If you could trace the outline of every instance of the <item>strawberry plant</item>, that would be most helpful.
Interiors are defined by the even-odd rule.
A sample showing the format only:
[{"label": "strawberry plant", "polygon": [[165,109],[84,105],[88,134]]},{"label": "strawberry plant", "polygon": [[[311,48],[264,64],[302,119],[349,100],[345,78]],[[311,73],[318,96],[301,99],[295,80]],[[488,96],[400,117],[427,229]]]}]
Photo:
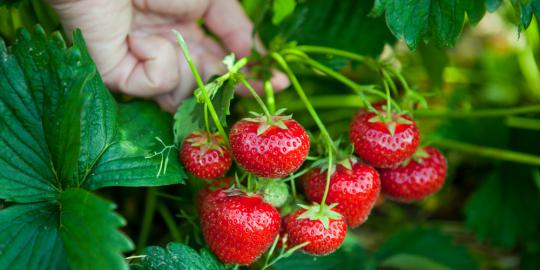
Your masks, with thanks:
[{"label": "strawberry plant", "polygon": [[[540,144],[537,139],[540,125],[539,25],[540,1],[446,0],[403,1],[243,0],[241,4],[254,23],[254,38],[260,38],[267,49],[253,48],[251,55],[238,58],[232,53],[223,58],[224,71],[204,81],[179,28],[171,30],[169,39],[177,39],[182,63],[187,65],[196,84],[192,95],[182,100],[174,114],[164,113],[156,103],[108,91],[79,31],[61,33],[61,22],[46,4],[38,0],[1,1],[0,7],[0,150],[0,269],[481,269],[538,269],[540,252]],[[280,72],[291,84],[282,92],[273,90],[272,75]]]}]

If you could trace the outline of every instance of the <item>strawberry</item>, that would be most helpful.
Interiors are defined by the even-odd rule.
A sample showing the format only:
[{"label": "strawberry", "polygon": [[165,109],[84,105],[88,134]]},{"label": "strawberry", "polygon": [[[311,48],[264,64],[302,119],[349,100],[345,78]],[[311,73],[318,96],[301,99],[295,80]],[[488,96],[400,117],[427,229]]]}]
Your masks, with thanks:
[{"label": "strawberry", "polygon": [[259,177],[274,178],[278,178],[286,176],[297,170],[302,164],[308,155],[310,144],[309,138],[305,130],[299,123],[287,116],[272,116],[270,120],[264,116],[259,116],[238,121],[231,129],[230,134],[230,142],[232,153],[237,162],[247,171]]},{"label": "strawberry", "polygon": [[426,147],[417,151],[414,158],[399,167],[391,169],[384,169],[380,170],[381,180],[383,193],[389,198],[397,201],[406,202],[412,202],[420,200],[438,191],[444,185],[447,169],[447,164],[446,159],[440,151],[432,147]]},{"label": "strawberry", "polygon": [[356,115],[351,124],[350,129],[350,139],[354,146],[356,154],[365,161],[378,168],[391,168],[397,166],[408,158],[416,151],[419,141],[419,132],[413,119],[407,115],[392,113],[391,119],[386,119],[386,112],[380,112],[380,115],[370,112],[361,111]]},{"label": "strawberry", "polygon": [[220,189],[207,195],[201,205],[201,227],[203,235],[211,250],[223,263],[247,265],[256,261],[258,257],[264,253],[273,242],[279,232],[280,226],[280,216],[277,210],[267,203],[265,203],[259,195],[248,195],[236,189]]},{"label": "strawberry", "polygon": [[199,207],[199,211],[202,207],[202,204],[206,197],[211,193],[217,190],[225,188],[226,189],[230,188],[234,183],[234,178],[232,177],[225,177],[213,181],[207,184],[198,192],[197,199],[197,203]]},{"label": "strawberry", "polygon": [[331,210],[330,207],[325,206],[322,214],[320,211],[320,206],[316,204],[305,209],[299,209],[291,214],[287,221],[287,226],[286,230],[288,235],[287,242],[287,247],[290,248],[309,242],[301,250],[309,254],[320,256],[330,254],[341,246],[346,235],[347,227],[345,220],[340,214]]},{"label": "strawberry", "polygon": [[198,131],[188,135],[184,140],[179,154],[180,159],[187,171],[202,179],[210,180],[224,175],[230,169],[232,162],[229,152],[224,144],[223,138],[218,134],[213,134],[209,137],[207,133]]},{"label": "strawberry", "polygon": [[[338,163],[335,167],[335,171],[331,174],[329,191],[327,197],[326,202],[331,203],[337,203],[335,210],[343,215],[348,225],[353,228],[358,226],[365,222],[379,196],[381,187],[378,172],[370,166],[364,163],[351,159],[346,166]],[[311,171],[305,176],[303,181],[305,194],[308,199],[313,202],[320,202],[324,194],[326,182],[327,171],[320,168],[316,168]]]}]

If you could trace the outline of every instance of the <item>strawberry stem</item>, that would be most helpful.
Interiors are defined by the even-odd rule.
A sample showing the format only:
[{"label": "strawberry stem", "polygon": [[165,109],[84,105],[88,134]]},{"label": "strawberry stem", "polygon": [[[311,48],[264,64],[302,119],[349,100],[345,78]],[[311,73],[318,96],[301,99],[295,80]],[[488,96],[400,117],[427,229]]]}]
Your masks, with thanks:
[{"label": "strawberry stem", "polygon": [[[320,71],[328,75],[341,82],[353,90],[355,93],[360,94],[365,92],[370,94],[384,98],[386,96],[379,91],[377,91],[373,85],[362,85],[355,82],[338,72],[337,72],[330,68],[311,58],[304,54],[298,52],[297,50],[288,49],[282,51],[282,53],[296,56],[297,61],[307,64]],[[367,102],[366,99],[362,101]]]},{"label": "strawberry stem", "polygon": [[271,122],[272,120],[271,115],[268,109],[260,97],[255,90],[248,82],[243,76],[238,76],[240,77],[239,79],[241,83],[245,86],[252,95],[259,105],[263,111],[267,118],[267,121]]},{"label": "strawberry stem", "polygon": [[206,103],[204,105],[204,118],[205,124],[207,135],[207,141],[210,142],[210,139],[212,135],[210,129],[208,114],[208,107]]},{"label": "strawberry stem", "polygon": [[329,166],[327,174],[325,192],[321,201],[320,213],[322,213],[324,209],[326,198],[328,194],[330,182],[332,159],[332,155],[333,151],[337,151],[334,144],[332,139],[325,126],[320,119],[317,113],[310,102],[298,80],[282,56],[276,53],[272,53],[272,56],[284,70],[287,74],[299,96],[303,102],[306,108],[316,123],[325,139],[325,143],[327,147],[328,151],[328,162]]},{"label": "strawberry stem", "polygon": [[296,202],[297,197],[296,190],[295,178],[291,178],[290,184],[291,188],[292,198],[293,196],[293,202]]},{"label": "strawberry stem", "polygon": [[279,54],[274,52],[272,56],[276,61],[283,69],[287,74],[290,80],[298,95],[304,104],[306,108],[317,125],[327,144],[333,147],[332,140],[325,126],[320,119],[317,113],[310,102],[298,80],[283,57]]},{"label": "strawberry stem", "polygon": [[270,113],[273,114],[275,113],[275,101],[273,88],[271,83],[270,80],[265,80],[264,83],[264,89],[266,98],[266,102]]},{"label": "strawberry stem", "polygon": [[172,31],[176,36],[179,44],[191,70],[194,76],[198,86],[201,90],[203,95],[205,104],[207,105],[211,116],[219,132],[222,136],[226,144],[228,145],[228,138],[226,133],[223,127],[220,122],[218,115],[214,107],[206,89],[201,77],[196,68],[194,64],[186,44],[181,34],[175,30]]},{"label": "strawberry stem", "polygon": [[383,83],[386,93],[386,111],[385,122],[389,124],[392,119],[391,112],[391,98],[390,91],[388,86],[388,82],[384,79],[383,78]]},{"label": "strawberry stem", "polygon": [[442,138],[438,138],[433,140],[433,144],[442,148],[451,149],[468,153],[474,155],[483,156],[492,159],[498,159],[513,162],[528,164],[536,166],[540,166],[540,156],[533,155],[520,152],[513,151],[477,145],[465,143],[459,141],[448,139]]},{"label": "strawberry stem", "polygon": [[325,190],[321,201],[320,206],[319,213],[323,214],[324,210],[325,204],[329,191],[330,183],[332,172],[332,167],[333,159],[332,154],[332,150],[329,145],[328,148],[328,166],[326,176]]}]

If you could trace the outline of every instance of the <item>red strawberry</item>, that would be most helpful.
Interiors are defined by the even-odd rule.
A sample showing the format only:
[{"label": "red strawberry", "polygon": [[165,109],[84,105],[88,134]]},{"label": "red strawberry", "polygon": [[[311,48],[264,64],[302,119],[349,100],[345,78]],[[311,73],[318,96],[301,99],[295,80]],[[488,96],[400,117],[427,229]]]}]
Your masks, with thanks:
[{"label": "red strawberry", "polygon": [[277,210],[263,201],[261,197],[257,195],[248,195],[238,190],[231,190],[221,189],[208,194],[202,203],[201,216],[201,226],[203,235],[211,250],[223,263],[247,265],[256,261],[258,257],[264,253],[273,242],[279,232],[280,224],[280,216]]},{"label": "red strawberry", "polygon": [[278,178],[286,176],[297,170],[302,164],[308,155],[310,144],[309,138],[303,127],[297,122],[289,117],[283,116],[273,116],[269,122],[265,116],[253,118],[245,119],[238,122],[231,128],[230,135],[230,143],[233,155],[237,162],[247,171],[259,177],[274,178]]},{"label": "red strawberry", "polygon": [[[378,172],[369,165],[359,162],[353,160],[350,169],[340,164],[336,165],[335,172],[331,175],[329,192],[326,201],[328,204],[337,203],[335,210],[343,215],[350,227],[356,227],[365,222],[379,196],[381,187]],[[320,202],[323,196],[325,190],[327,171],[317,168],[308,173],[304,179],[304,188],[306,196],[311,202]]]},{"label": "red strawberry", "polygon": [[230,154],[225,145],[222,137],[218,134],[212,134],[209,138],[207,133],[198,131],[190,134],[184,140],[180,152],[180,158],[187,171],[200,178],[210,180],[222,176],[230,169],[232,162]]},{"label": "red strawberry", "polygon": [[438,191],[444,184],[447,170],[447,163],[445,158],[442,153],[435,148],[431,147],[425,147],[417,152],[414,158],[407,163],[397,168],[380,170],[383,193],[391,199],[403,202],[411,202],[421,200],[430,195]]},{"label": "red strawberry", "polygon": [[233,185],[234,183],[234,178],[232,177],[225,177],[213,181],[208,184],[205,185],[199,192],[197,196],[197,202],[199,207],[199,211],[202,207],[201,206],[206,197],[211,193],[217,190],[222,189],[227,189]]},{"label": "red strawberry", "polygon": [[386,113],[382,111],[380,116],[372,112],[362,111],[356,115],[351,124],[350,129],[350,137],[355,149],[356,154],[361,158],[375,167],[380,168],[391,168],[397,166],[408,158],[416,151],[419,141],[419,132],[413,119],[406,115],[392,113],[392,119],[388,121],[384,120]]},{"label": "red strawberry", "polygon": [[330,254],[341,246],[346,235],[347,227],[345,220],[340,214],[329,209],[329,208],[321,214],[319,205],[314,205],[306,209],[301,209],[293,212],[288,220],[286,229],[288,235],[287,246],[290,248],[309,242],[302,250],[307,253],[318,256]]}]

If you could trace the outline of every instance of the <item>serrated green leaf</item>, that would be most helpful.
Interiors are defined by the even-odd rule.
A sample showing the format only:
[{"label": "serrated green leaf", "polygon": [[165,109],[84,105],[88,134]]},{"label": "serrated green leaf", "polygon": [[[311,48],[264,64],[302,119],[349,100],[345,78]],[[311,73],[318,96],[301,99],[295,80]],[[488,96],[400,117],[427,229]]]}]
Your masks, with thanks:
[{"label": "serrated green leaf", "polygon": [[[368,55],[379,55],[385,44],[394,41],[382,18],[372,18],[367,16],[372,7],[372,1],[341,0],[339,1],[311,0],[309,1],[299,1],[293,13],[276,26],[267,18],[260,26],[260,32],[263,39],[268,43],[273,40],[295,41],[299,44],[325,46]],[[328,60],[337,67],[342,67],[348,62],[338,58],[326,58],[321,58],[326,64]]]},{"label": "serrated green leaf", "polygon": [[0,189],[0,197],[11,201],[26,202],[41,201],[54,198],[56,189],[60,186],[50,166],[51,162],[45,138],[44,130],[40,115],[42,110],[34,101],[39,93],[33,94],[26,83],[24,73],[15,56],[7,52],[4,42],[0,40],[0,147],[3,153],[0,157],[0,185],[4,188]]},{"label": "serrated green leaf", "polygon": [[[418,227],[413,229],[404,229],[397,232],[382,244],[374,255],[377,261],[383,262],[394,256],[401,254],[407,254],[407,256],[416,256],[423,257],[425,262],[429,261],[431,263],[446,267],[449,269],[476,269],[476,264],[465,247],[456,245],[451,237],[442,233],[438,229],[432,228],[428,228]],[[405,267],[402,269],[415,269]]]},{"label": "serrated green leaf", "polygon": [[69,265],[71,269],[128,269],[127,264],[122,255],[122,253],[133,249],[133,243],[123,234],[116,230],[119,227],[125,225],[124,219],[112,211],[117,206],[81,189],[68,189],[61,193],[59,197],[60,213],[60,235],[66,251],[67,259]]},{"label": "serrated green leaf", "polygon": [[[200,130],[206,130],[204,119],[204,104],[198,103],[194,96],[183,101],[178,108],[175,114],[173,127],[174,133],[174,140],[175,144],[180,145],[185,137],[191,133]],[[223,126],[227,126],[226,118],[230,113],[230,105],[231,101],[234,97],[235,85],[237,84],[232,80],[228,80],[216,90],[214,95],[212,97],[212,103],[218,115],[219,120]],[[209,122],[211,130],[217,130],[210,116],[209,117]]]},{"label": "serrated green leaf", "polygon": [[486,240],[494,244],[506,247],[514,247],[518,240],[523,240],[528,238],[540,225],[540,210],[537,205],[540,205],[540,193],[534,183],[532,168],[523,165],[509,164],[504,166],[501,170],[495,172],[485,180],[478,190],[473,194],[467,203],[465,208],[466,222],[467,227],[474,231],[480,240]]},{"label": "serrated green leaf", "polygon": [[162,151],[163,145],[155,138],[160,138],[166,145],[174,145],[171,131],[172,121],[170,115],[160,110],[155,103],[139,101],[135,101],[119,105],[118,116],[118,127],[117,136],[112,144],[102,156],[92,173],[84,184],[84,188],[93,189],[110,186],[156,186],[183,183],[186,175],[178,159],[178,151],[175,147],[165,152],[164,158],[168,157],[166,173],[156,177],[162,160],[162,156],[156,156],[148,158],[151,153]]},{"label": "serrated green leaf", "polygon": [[272,23],[277,25],[278,24],[284,19],[288,16],[291,15],[294,10],[296,6],[296,1],[294,0],[274,0],[273,3],[272,9],[273,13],[272,19]]},{"label": "serrated green leaf", "polygon": [[199,113],[201,110],[194,96],[183,101],[178,108],[174,116],[174,123],[173,127],[174,135],[174,140],[175,144],[180,145],[185,137],[191,133],[198,130],[204,130],[204,116]]},{"label": "serrated green leaf", "polygon": [[60,194],[57,201],[10,206],[0,212],[0,269],[24,269],[28,270],[39,269],[127,269],[127,265],[121,253],[132,249],[133,245],[126,236],[119,232],[117,228],[125,224],[124,220],[112,211],[116,206],[81,189],[68,189]]},{"label": "serrated green leaf", "polygon": [[142,255],[146,255],[139,262],[133,264],[139,269],[146,270],[219,270],[224,269],[224,266],[219,262],[215,256],[205,249],[202,250],[198,253],[190,247],[180,243],[171,242],[167,245],[166,249],[155,246],[148,247],[143,250]]}]

